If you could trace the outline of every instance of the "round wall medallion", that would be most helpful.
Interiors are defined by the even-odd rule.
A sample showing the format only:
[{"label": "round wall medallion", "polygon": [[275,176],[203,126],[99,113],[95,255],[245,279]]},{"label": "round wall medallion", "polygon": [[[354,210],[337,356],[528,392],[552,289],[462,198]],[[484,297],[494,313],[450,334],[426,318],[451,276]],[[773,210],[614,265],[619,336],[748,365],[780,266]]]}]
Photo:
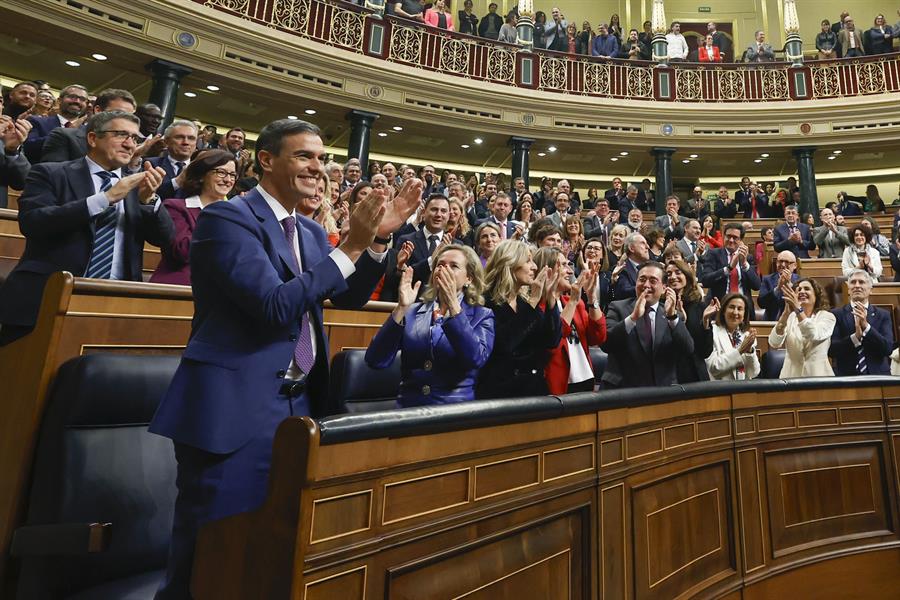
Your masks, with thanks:
[{"label": "round wall medallion", "polygon": [[669,136],[673,135],[674,131],[674,126],[670,124],[666,123],[668,124],[662,124],[660,128],[661,134],[665,136]]},{"label": "round wall medallion", "polygon": [[186,48],[191,48],[195,46],[197,42],[197,38],[192,34],[188,32],[179,32],[176,37],[176,43],[180,46]]},{"label": "round wall medallion", "polygon": [[812,131],[812,128],[811,124],[807,123],[802,123],[800,126],[800,132],[805,135],[809,135]]},{"label": "round wall medallion", "polygon": [[535,118],[534,114],[530,113],[524,113],[521,118],[522,123],[527,125],[531,125],[535,122]]},{"label": "round wall medallion", "polygon": [[384,92],[383,88],[379,86],[375,85],[371,85],[366,88],[366,95],[371,98],[375,99],[383,97]]}]

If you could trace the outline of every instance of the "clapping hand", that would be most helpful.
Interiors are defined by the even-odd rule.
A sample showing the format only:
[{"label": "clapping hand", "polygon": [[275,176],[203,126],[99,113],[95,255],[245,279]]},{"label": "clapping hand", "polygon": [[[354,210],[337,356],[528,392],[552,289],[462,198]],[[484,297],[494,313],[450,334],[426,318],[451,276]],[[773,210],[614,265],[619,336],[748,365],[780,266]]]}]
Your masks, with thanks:
[{"label": "clapping hand", "polygon": [[669,317],[676,315],[678,300],[678,296],[674,289],[666,287],[665,296],[664,311],[666,316]]},{"label": "clapping hand", "polygon": [[411,240],[407,240],[402,245],[397,254],[397,271],[403,271],[414,249],[414,244]]},{"label": "clapping hand", "polygon": [[702,316],[704,328],[709,328],[713,318],[717,315],[720,309],[720,302],[717,297],[713,297],[712,301],[710,302],[704,310]]},{"label": "clapping hand", "polygon": [[741,354],[747,354],[752,350],[753,346],[756,341],[757,337],[757,331],[755,328],[751,328],[745,335],[742,340],[741,344],[738,349]]},{"label": "clapping hand", "polygon": [[557,265],[556,267],[550,270],[543,289],[542,294],[543,299],[547,307],[549,307],[556,304],[560,294],[559,285],[561,278],[565,276],[563,270]]},{"label": "clapping hand", "polygon": [[421,281],[417,281],[414,285],[412,284],[413,274],[413,269],[407,268],[402,272],[398,292],[398,297],[397,304],[403,314],[411,304],[415,302],[419,290],[421,286]]},{"label": "clapping hand", "polygon": [[445,310],[445,313],[452,317],[462,312],[453,276],[446,266],[440,265],[434,270],[433,280],[437,293],[439,305]]},{"label": "clapping hand", "polygon": [[148,162],[144,162],[143,167],[143,172],[144,178],[139,183],[139,198],[140,202],[146,204],[154,195],[157,189],[162,183],[167,175],[161,167],[154,167]]},{"label": "clapping hand", "polygon": [[529,290],[529,303],[535,308],[542,298],[543,292],[548,278],[550,274],[550,267],[544,267],[534,277]]},{"label": "clapping hand", "polygon": [[[402,226],[413,213],[420,207],[423,184],[419,178],[411,178],[404,183],[394,198],[386,201],[384,215],[378,227],[377,236],[385,239]],[[383,198],[387,199],[389,195],[385,190],[373,190],[373,194],[380,194]]]},{"label": "clapping hand", "polygon": [[15,120],[5,115],[0,116],[0,135],[3,141],[5,150],[10,153],[15,152],[27,138],[29,133],[33,126],[31,122],[24,119]]},{"label": "clapping hand", "polygon": [[781,287],[784,301],[785,301],[785,315],[790,311],[796,311],[800,306],[800,305],[796,291],[787,285]]},{"label": "clapping hand", "polygon": [[854,319],[855,331],[857,338],[861,338],[867,326],[867,317],[866,310],[862,303],[858,302],[853,302],[852,307],[852,311]]},{"label": "clapping hand", "polygon": [[776,287],[780,288],[786,285],[790,285],[792,273],[787,269],[781,269],[779,279]]}]

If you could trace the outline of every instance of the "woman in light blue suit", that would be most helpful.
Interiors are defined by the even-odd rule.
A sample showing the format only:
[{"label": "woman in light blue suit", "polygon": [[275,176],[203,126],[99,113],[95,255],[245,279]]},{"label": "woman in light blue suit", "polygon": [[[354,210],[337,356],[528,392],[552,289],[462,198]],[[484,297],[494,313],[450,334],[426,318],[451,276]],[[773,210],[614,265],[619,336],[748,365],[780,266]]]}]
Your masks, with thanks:
[{"label": "woman in light blue suit", "polygon": [[406,268],[401,277],[397,306],[371,342],[365,357],[367,364],[376,369],[387,368],[395,359],[397,351],[401,351],[402,380],[398,403],[402,407],[452,403],[472,400],[479,371],[488,360],[494,344],[494,313],[483,306],[483,271],[480,260],[470,247],[458,245],[446,245],[432,260],[434,266],[429,286],[422,297],[423,302],[414,302],[421,283],[412,284],[412,269]]}]

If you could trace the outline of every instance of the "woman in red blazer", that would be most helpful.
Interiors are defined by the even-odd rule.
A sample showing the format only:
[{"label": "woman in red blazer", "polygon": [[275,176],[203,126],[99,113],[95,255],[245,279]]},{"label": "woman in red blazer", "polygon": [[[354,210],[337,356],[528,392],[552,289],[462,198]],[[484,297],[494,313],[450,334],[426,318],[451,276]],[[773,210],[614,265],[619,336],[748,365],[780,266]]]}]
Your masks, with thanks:
[{"label": "woman in red blazer", "polygon": [[711,35],[707,35],[705,41],[705,45],[698,47],[698,58],[700,62],[710,62],[721,63],[723,59],[719,48],[713,45],[713,39]]},{"label": "woman in red blazer", "polygon": [[[545,247],[536,251],[533,258],[539,271],[546,266],[558,266],[565,275],[559,281],[562,335],[559,345],[550,352],[544,371],[550,394],[561,394],[594,390],[594,376],[588,346],[598,346],[606,341],[607,334],[605,317],[600,308],[596,282],[598,275],[597,269],[584,269],[579,277],[573,281],[574,270],[573,265],[557,248]],[[589,310],[581,298],[583,290],[590,290]]]},{"label": "woman in red blazer", "polygon": [[171,217],[175,227],[175,234],[170,245],[161,249],[161,260],[149,281],[155,283],[164,283],[190,286],[191,282],[189,261],[191,240],[199,214],[204,207],[214,202],[225,200],[235,183],[237,177],[235,156],[224,150],[217,149],[200,152],[184,170],[184,181],[179,191],[183,197],[163,200],[163,206]]},{"label": "woman in red blazer", "polygon": [[445,0],[436,0],[433,7],[425,11],[424,19],[426,24],[442,29],[450,31],[454,31],[454,25],[451,13],[447,10],[447,6]]}]

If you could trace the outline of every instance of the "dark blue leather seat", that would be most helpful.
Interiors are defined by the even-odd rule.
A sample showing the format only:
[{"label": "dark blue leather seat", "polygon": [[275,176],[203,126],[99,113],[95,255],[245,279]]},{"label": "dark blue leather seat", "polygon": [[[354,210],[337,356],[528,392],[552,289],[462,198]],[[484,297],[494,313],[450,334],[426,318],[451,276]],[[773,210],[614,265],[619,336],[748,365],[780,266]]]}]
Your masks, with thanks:
[{"label": "dark blue leather seat", "polygon": [[[171,440],[148,433],[147,426],[178,365],[178,357],[96,354],[73,359],[62,366],[50,393],[37,447],[27,514],[27,524],[15,532],[11,554],[22,559],[17,597],[23,600],[88,599],[151,599],[161,581],[166,563],[174,509],[176,464]],[[110,523],[105,536],[88,551],[87,523]]]},{"label": "dark blue leather seat", "polygon": [[760,370],[759,379],[775,379],[780,378],[780,374],[782,369],[785,358],[785,349],[770,349],[762,355],[760,362]]},{"label": "dark blue leather seat", "polygon": [[358,413],[366,413],[397,408],[397,401],[401,382],[400,353],[387,369],[372,369],[365,361],[365,350],[352,349],[339,352],[331,362],[329,410],[329,414]]}]

